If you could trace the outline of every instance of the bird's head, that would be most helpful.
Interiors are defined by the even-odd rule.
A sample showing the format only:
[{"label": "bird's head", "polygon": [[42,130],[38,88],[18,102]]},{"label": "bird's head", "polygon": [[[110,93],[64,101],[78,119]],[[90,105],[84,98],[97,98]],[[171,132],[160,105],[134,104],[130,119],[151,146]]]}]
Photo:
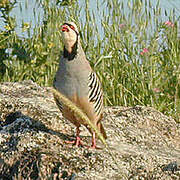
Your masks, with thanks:
[{"label": "bird's head", "polygon": [[75,44],[76,42],[77,44],[79,34],[78,29],[75,23],[73,22],[65,22],[61,27],[62,35],[62,39],[66,49],[70,54],[72,50],[72,48]]}]

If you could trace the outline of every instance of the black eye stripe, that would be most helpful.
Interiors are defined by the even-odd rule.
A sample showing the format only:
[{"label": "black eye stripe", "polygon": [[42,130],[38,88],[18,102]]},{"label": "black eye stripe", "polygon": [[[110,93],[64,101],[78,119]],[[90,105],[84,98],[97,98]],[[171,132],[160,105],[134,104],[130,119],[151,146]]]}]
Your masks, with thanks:
[{"label": "black eye stripe", "polygon": [[64,23],[64,25],[68,25],[70,27],[72,25],[68,23]]},{"label": "black eye stripe", "polygon": [[[64,23],[64,25],[66,25],[70,27],[71,29],[71,26],[74,26],[68,23]],[[79,34],[74,28],[73,30],[77,33],[75,34],[79,35]]]}]

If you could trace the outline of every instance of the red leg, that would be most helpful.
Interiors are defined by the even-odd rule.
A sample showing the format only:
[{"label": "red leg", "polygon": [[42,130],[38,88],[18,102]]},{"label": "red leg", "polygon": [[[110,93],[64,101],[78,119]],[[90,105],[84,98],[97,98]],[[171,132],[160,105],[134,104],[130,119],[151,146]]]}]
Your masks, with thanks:
[{"label": "red leg", "polygon": [[66,141],[66,143],[71,144],[73,144],[77,147],[81,145],[82,147],[83,145],[83,144],[79,135],[80,134],[80,130],[78,126],[77,128],[76,135],[76,140],[70,141]]},{"label": "red leg", "polygon": [[93,132],[92,137],[92,143],[91,148],[96,149],[96,137],[95,132]]},{"label": "red leg", "polygon": [[83,145],[81,139],[79,135],[80,134],[80,130],[78,126],[77,128],[76,135],[75,146],[77,147],[81,145]]},{"label": "red leg", "polygon": [[101,147],[97,147],[96,144],[96,136],[95,132],[93,132],[92,137],[92,145],[88,148],[97,149],[103,149]]}]

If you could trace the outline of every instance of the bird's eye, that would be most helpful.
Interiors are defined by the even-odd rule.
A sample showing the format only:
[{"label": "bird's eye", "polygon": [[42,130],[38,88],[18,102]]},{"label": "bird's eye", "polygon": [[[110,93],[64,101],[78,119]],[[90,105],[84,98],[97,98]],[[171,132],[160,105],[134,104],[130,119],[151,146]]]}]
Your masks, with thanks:
[{"label": "bird's eye", "polygon": [[76,30],[75,29],[73,25],[70,25],[70,27],[72,30]]}]

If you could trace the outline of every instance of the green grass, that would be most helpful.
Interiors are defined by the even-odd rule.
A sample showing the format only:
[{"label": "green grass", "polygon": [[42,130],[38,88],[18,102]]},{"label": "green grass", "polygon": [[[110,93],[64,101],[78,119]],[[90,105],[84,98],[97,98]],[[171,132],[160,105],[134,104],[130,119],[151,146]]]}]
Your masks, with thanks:
[{"label": "green grass", "polygon": [[[84,0],[85,7],[80,7],[78,1],[72,1],[71,6],[68,1],[61,3],[53,3],[49,0],[43,0],[39,1],[44,11],[43,22],[41,26],[37,26],[33,31],[33,35],[23,39],[18,36],[15,31],[16,23],[16,19],[12,18],[9,13],[14,6],[13,0],[9,1],[0,1],[0,10],[3,14],[6,26],[5,30],[0,30],[0,74],[1,82],[8,81],[21,81],[26,79],[30,79],[42,86],[51,86],[53,78],[58,66],[59,58],[63,48],[59,31],[62,23],[67,20],[72,20],[76,21],[81,32],[81,38],[83,47],[92,66],[99,76],[104,89],[105,105],[114,105],[129,106],[140,105],[151,106],[166,114],[171,115],[179,122],[180,108],[180,41],[177,36],[177,28],[178,17],[174,15],[173,11],[168,14],[162,11],[158,1],[155,7],[152,6],[149,0],[133,0],[125,1],[111,0],[97,1],[96,9],[104,8],[97,21],[96,12],[89,8],[89,0]],[[31,26],[25,22],[22,25],[22,30],[30,34]],[[174,24],[165,24],[162,18],[165,13],[167,19]],[[145,47],[149,51],[141,53]]]}]

